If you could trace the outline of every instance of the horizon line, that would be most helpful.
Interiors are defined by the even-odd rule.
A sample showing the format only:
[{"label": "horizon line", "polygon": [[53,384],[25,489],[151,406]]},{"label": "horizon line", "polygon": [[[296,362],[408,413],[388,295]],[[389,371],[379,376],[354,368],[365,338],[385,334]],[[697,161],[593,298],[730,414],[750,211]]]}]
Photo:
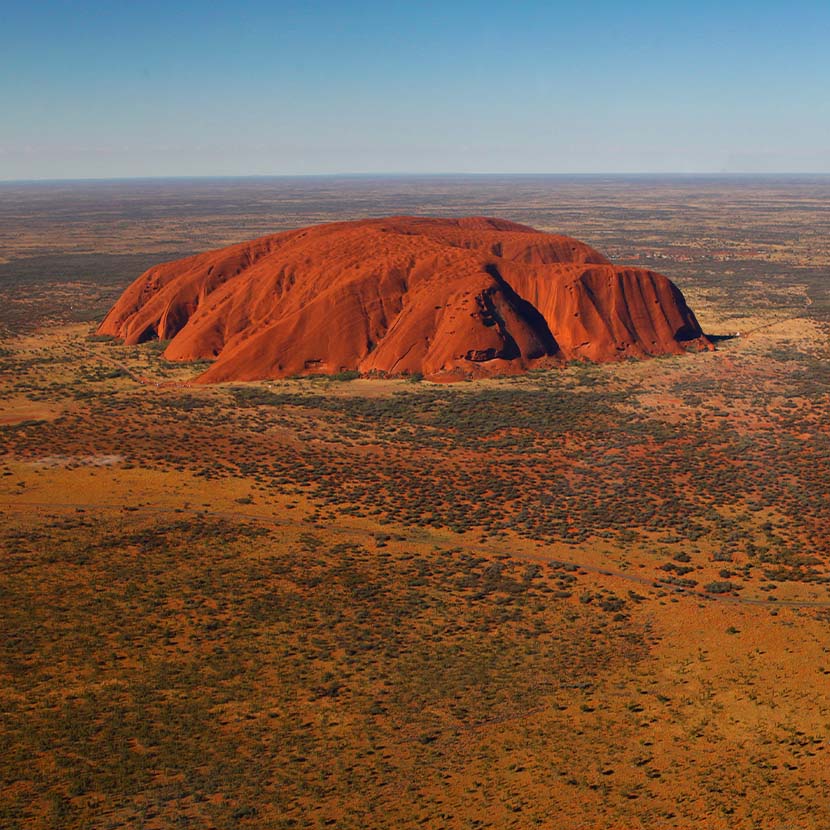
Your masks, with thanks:
[{"label": "horizon line", "polygon": [[523,177],[592,178],[602,177],[629,178],[635,177],[692,178],[751,178],[803,177],[808,178],[830,178],[830,171],[697,171],[693,172],[675,171],[654,171],[620,172],[610,171],[588,172],[533,172],[483,171],[467,172],[452,171],[436,172],[380,172],[367,171],[363,172],[293,173],[256,173],[222,174],[106,176],[15,178],[0,178],[0,185],[17,184],[86,183],[160,181],[184,181],[278,179],[395,178]]}]

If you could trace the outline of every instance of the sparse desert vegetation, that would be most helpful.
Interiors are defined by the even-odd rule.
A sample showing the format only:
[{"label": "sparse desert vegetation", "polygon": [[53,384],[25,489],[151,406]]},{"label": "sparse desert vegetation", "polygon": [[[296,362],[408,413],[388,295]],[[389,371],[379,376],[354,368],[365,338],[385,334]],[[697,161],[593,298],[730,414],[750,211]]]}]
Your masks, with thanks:
[{"label": "sparse desert vegetation", "polygon": [[[427,212],[439,196],[458,215],[487,202],[515,220],[576,235],[623,260],[650,263],[679,283],[708,334],[723,336],[715,352],[598,366],[584,362],[518,377],[450,385],[338,376],[191,387],[204,365],[168,362],[155,342],[132,347],[94,334],[93,322],[145,262],[345,213],[341,198],[312,182],[298,213],[289,186],[255,183],[243,210],[194,183],[186,214],[172,188],[151,197],[165,208],[152,223],[140,222],[140,193],[117,208],[107,195],[34,219],[14,218],[19,192],[0,188],[6,258],[0,350],[0,611],[5,634],[0,645],[0,826],[12,828],[205,827],[218,828],[595,827],[823,828],[828,811],[830,560],[827,490],[830,424],[826,219],[818,213],[826,182],[697,183],[618,182],[594,187],[540,179],[520,182],[354,182],[348,214]],[[75,258],[96,250],[129,261],[129,272],[85,270]],[[53,268],[58,261],[80,265],[66,281]],[[55,228],[53,248],[43,249],[44,228]]]}]

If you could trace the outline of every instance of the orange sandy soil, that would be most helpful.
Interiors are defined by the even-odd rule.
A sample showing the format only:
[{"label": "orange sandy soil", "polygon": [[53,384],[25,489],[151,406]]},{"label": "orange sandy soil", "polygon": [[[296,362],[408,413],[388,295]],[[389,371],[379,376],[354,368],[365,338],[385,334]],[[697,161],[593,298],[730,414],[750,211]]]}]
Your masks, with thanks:
[{"label": "orange sandy soil", "polygon": [[606,366],[582,366],[452,387],[392,381],[287,380],[235,387],[187,385],[202,368],[165,362],[156,349],[89,340],[86,326],[54,328],[4,343],[0,415],[0,492],[3,618],[0,751],[0,826],[12,828],[198,827],[493,828],[824,828],[830,811],[830,662],[830,590],[826,508],[815,492],[826,474],[828,406],[820,358],[824,332],[801,319],[761,328],[710,353]]}]

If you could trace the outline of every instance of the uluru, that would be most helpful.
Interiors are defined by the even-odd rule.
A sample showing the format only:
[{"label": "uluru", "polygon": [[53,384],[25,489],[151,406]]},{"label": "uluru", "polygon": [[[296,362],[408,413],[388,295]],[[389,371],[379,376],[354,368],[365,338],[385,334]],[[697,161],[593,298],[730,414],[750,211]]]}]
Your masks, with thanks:
[{"label": "uluru", "polygon": [[348,371],[384,376],[416,375],[448,380],[511,374],[573,360],[601,362],[670,354],[711,347],[679,289],[667,277],[647,269],[616,265],[585,243],[501,219],[479,217],[457,218],[396,217],[325,224],[284,232],[154,266],[132,282],[98,328],[133,345],[153,339],[169,341],[163,355],[172,361],[213,360],[198,382],[243,381]]}]

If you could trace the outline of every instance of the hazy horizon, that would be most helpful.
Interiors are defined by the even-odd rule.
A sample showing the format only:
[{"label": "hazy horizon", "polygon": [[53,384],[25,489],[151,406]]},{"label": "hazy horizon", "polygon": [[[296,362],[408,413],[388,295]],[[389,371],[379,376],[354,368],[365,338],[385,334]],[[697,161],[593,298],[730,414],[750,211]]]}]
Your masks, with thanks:
[{"label": "hazy horizon", "polygon": [[337,179],[462,179],[494,178],[583,180],[654,179],[670,181],[688,179],[698,180],[725,181],[773,180],[780,179],[801,181],[830,178],[830,171],[777,171],[733,172],[715,171],[709,172],[655,171],[621,172],[610,171],[578,173],[552,172],[511,172],[493,171],[471,172],[366,172],[250,174],[226,175],[169,175],[41,178],[0,179],[0,185],[94,183],[168,182],[249,181]]}]

